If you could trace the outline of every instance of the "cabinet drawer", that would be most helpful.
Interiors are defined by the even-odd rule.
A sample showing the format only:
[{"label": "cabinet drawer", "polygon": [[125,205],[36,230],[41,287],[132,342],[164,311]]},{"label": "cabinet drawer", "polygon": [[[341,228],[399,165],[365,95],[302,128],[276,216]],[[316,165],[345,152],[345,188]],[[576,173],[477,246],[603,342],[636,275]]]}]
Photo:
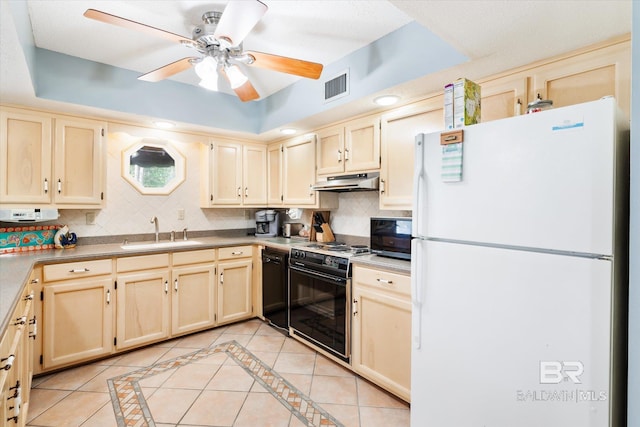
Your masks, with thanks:
[{"label": "cabinet drawer", "polygon": [[167,268],[169,264],[169,253],[161,253],[163,254],[158,254],[138,256],[119,258],[117,260],[117,264],[116,268],[118,273],[132,271],[160,268]]},{"label": "cabinet drawer", "polygon": [[381,289],[397,292],[405,295],[410,296],[411,292],[411,285],[410,276],[389,272],[382,270],[355,265],[353,272],[353,282],[357,285],[366,285]]},{"label": "cabinet drawer", "polygon": [[172,254],[173,260],[173,266],[201,263],[210,262],[215,262],[215,249],[207,249],[205,250],[192,251],[182,252],[177,252]]},{"label": "cabinet drawer", "polygon": [[111,274],[112,270],[112,259],[101,259],[103,260],[82,261],[67,263],[45,265],[43,268],[43,276],[45,282],[89,277],[94,276]]},{"label": "cabinet drawer", "polygon": [[250,244],[246,246],[230,247],[222,248],[218,249],[218,260],[224,260],[238,258],[242,258],[251,257],[253,253],[253,248]]}]

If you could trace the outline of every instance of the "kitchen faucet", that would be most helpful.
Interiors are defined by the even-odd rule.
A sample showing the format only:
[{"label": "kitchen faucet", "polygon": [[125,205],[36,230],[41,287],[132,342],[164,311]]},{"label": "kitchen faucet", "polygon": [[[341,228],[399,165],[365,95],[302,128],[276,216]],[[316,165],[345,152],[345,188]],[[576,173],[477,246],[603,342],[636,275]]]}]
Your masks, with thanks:
[{"label": "kitchen faucet", "polygon": [[159,241],[159,229],[158,218],[155,216],[153,216],[150,221],[150,222],[155,224],[155,242],[158,243]]}]

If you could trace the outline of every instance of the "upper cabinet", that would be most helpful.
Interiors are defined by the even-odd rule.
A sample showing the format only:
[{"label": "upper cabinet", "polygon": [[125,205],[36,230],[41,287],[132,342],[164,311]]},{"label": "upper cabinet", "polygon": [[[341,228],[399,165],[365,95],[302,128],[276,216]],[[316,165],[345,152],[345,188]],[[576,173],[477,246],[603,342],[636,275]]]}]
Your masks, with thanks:
[{"label": "upper cabinet", "polygon": [[538,96],[543,99],[551,99],[555,108],[596,100],[606,96],[614,96],[622,109],[629,116],[630,92],[630,72],[631,68],[630,41],[621,41],[605,48],[593,50],[558,61],[554,61],[534,69],[531,76],[532,92],[529,97],[530,102]]},{"label": "upper cabinet", "polygon": [[283,153],[284,149],[281,143],[269,145],[267,151],[267,180],[268,184],[267,197],[267,202],[269,206],[277,206],[283,204],[283,182],[282,175]]},{"label": "upper cabinet", "polygon": [[267,147],[263,146],[224,141],[214,141],[204,148],[210,152],[202,158],[205,162],[203,169],[206,175],[201,182],[203,186],[202,197],[202,207],[227,207],[250,206],[264,206],[267,202],[267,183],[264,178],[267,172]]},{"label": "upper cabinet", "polygon": [[528,78],[521,76],[508,76],[482,82],[481,85],[481,121],[486,122],[515,116],[526,113],[527,103],[527,96]]},{"label": "upper cabinet", "polygon": [[0,195],[3,204],[20,205],[43,205],[52,204],[66,208],[94,208],[102,206],[104,202],[106,167],[106,145],[104,141],[105,122],[81,119],[70,119],[39,113],[3,108],[0,112],[2,127],[0,139],[0,151],[2,155],[0,162]]},{"label": "upper cabinet", "polygon": [[381,123],[381,148],[382,162],[380,175],[379,202],[380,210],[412,210],[413,190],[414,151],[415,136],[419,133],[427,133],[443,130],[444,126],[443,114],[444,96],[440,95],[414,104],[399,108],[382,116]]},{"label": "upper cabinet", "polygon": [[316,201],[316,192],[310,188],[315,183],[316,173],[316,137],[313,135],[306,135],[302,137],[295,138],[283,144],[283,200],[284,204],[297,205],[315,205]]},{"label": "upper cabinet", "polygon": [[351,121],[345,124],[324,129],[317,133],[318,140],[317,153],[317,175],[323,175],[372,171],[380,169],[380,121],[378,116],[367,117]]}]

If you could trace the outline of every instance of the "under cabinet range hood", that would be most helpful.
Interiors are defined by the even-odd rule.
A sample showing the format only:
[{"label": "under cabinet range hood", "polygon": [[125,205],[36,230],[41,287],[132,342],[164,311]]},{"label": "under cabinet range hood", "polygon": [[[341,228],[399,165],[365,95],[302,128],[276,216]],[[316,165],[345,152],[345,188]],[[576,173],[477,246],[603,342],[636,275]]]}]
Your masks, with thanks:
[{"label": "under cabinet range hood", "polygon": [[0,209],[0,222],[27,223],[54,221],[59,218],[58,210],[53,208],[42,209],[36,208],[23,208],[19,209]]},{"label": "under cabinet range hood", "polygon": [[359,191],[377,191],[379,187],[379,172],[372,172],[370,173],[360,173],[347,175],[333,176],[328,177],[324,180],[318,181],[315,185],[311,186],[313,190],[320,191],[332,191],[336,192]]}]

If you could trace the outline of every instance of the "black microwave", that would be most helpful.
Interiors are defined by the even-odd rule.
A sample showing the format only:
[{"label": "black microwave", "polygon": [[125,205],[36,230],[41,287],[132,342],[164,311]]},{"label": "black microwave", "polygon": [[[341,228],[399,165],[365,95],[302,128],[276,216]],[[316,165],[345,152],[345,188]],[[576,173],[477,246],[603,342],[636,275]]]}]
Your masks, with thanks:
[{"label": "black microwave", "polygon": [[370,224],[370,249],[373,254],[389,257],[407,260],[411,260],[411,243],[412,219],[407,217],[392,218],[388,217],[372,217]]}]

